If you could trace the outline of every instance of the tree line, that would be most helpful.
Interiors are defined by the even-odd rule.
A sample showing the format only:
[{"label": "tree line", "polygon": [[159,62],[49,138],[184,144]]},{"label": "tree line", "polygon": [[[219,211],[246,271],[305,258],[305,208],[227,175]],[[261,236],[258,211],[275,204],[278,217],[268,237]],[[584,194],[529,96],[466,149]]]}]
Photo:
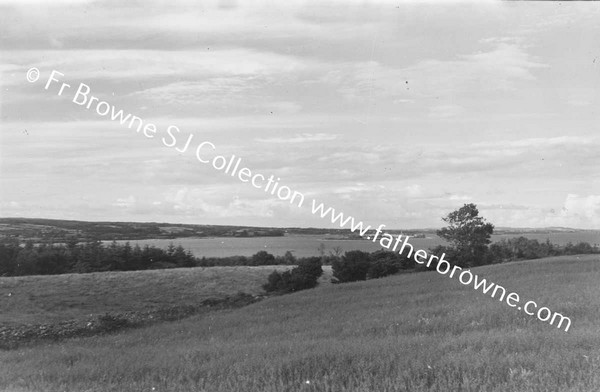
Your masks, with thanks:
[{"label": "tree line", "polygon": [[21,246],[17,241],[10,241],[0,244],[0,276],[49,275],[71,273],[84,273],[110,271],[127,271],[184,267],[192,267],[196,265],[196,258],[182,247],[170,245],[167,249],[162,249],[151,246],[132,246],[128,243],[119,245],[115,242],[105,246],[101,241],[90,241],[80,244],[75,241],[64,244],[35,244],[30,241]]},{"label": "tree line", "polygon": [[[120,244],[114,241],[109,245],[97,240],[80,243],[75,237],[63,244],[35,244],[30,241],[23,244],[16,240],[10,240],[0,243],[0,276],[46,275],[51,274],[78,273],[196,267],[292,265],[299,269],[273,275],[267,286],[267,291],[296,291],[299,287],[312,288],[320,274],[320,265],[332,265],[334,283],[378,278],[401,272],[418,272],[426,269],[407,256],[390,251],[381,250],[370,253],[356,250],[343,253],[339,248],[327,256],[320,247],[321,257],[296,258],[289,250],[284,256],[276,256],[262,250],[251,256],[211,257],[198,258],[181,246],[170,245],[165,249],[147,245],[142,247],[128,243]],[[462,267],[469,267],[518,260],[564,255],[600,253],[598,246],[583,242],[561,246],[524,237],[505,239],[492,244],[490,238],[495,226],[480,217],[477,207],[473,204],[467,204],[443,218],[448,225],[437,232],[448,244],[430,249],[430,253],[440,256],[445,252],[447,261]]]},{"label": "tree line", "polygon": [[[175,247],[172,243],[165,249],[147,245],[142,247],[137,244],[133,246],[128,242],[121,244],[114,241],[109,244],[105,244],[101,241],[88,241],[83,243],[73,240],[64,244],[36,244],[31,241],[21,244],[15,240],[0,242],[0,276],[51,275],[71,273],[85,273],[111,271],[127,271],[157,269],[222,266],[245,266],[296,265],[307,260],[309,264],[313,258],[297,258],[288,251],[284,256],[276,256],[262,250],[249,257],[241,256],[198,258],[180,245]],[[332,256],[317,257],[322,262],[329,264]]]},{"label": "tree line", "polygon": [[[475,204],[465,204],[464,206],[441,219],[449,225],[437,231],[437,235],[446,240],[448,245],[441,245],[429,250],[429,253],[439,257],[445,253],[444,259],[451,264],[466,268],[490,264],[563,255],[588,254],[600,253],[598,246],[583,242],[575,244],[569,242],[564,246],[553,244],[548,239],[544,242],[522,236],[491,243],[494,226],[478,215],[480,214]],[[413,259],[395,252],[381,250],[373,253],[357,251],[346,252],[342,257],[332,261],[333,283],[339,283],[378,278],[404,271],[423,271],[436,268],[435,262],[428,267],[416,263]]]}]

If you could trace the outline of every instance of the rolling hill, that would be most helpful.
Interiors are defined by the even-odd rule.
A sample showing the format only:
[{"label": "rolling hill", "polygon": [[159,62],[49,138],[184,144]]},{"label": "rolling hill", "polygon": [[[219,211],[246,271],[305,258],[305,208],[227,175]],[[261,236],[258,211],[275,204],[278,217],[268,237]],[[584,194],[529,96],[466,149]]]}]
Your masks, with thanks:
[{"label": "rolling hill", "polygon": [[13,392],[46,391],[246,391],[250,392],[311,391],[532,391],[588,392],[600,389],[600,259],[595,255],[561,257],[475,268],[478,275],[489,278],[513,291],[571,317],[574,326],[566,333],[453,280],[433,272],[394,276],[382,279],[339,285],[324,285],[312,290],[267,299],[240,309],[226,310],[112,335],[68,340],[64,342],[0,352],[0,390]]}]

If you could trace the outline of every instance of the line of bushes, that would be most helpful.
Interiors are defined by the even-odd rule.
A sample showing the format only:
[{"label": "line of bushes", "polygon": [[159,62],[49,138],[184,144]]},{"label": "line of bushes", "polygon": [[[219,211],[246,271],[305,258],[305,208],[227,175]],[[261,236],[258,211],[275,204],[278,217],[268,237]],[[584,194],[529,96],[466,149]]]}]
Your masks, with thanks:
[{"label": "line of bushes", "polygon": [[265,291],[271,293],[288,293],[306,289],[313,288],[318,284],[318,278],[323,274],[322,265],[322,261],[321,257],[309,257],[299,261],[298,266],[290,270],[282,272],[274,271],[269,275],[267,283],[262,286]]},{"label": "line of bushes", "polygon": [[[429,270],[423,265],[417,264],[413,259],[394,252],[382,250],[371,253],[364,252],[356,250],[345,253],[342,257],[335,259],[332,263],[333,283],[340,283],[379,278],[401,272],[417,272]],[[465,267],[498,263],[554,256],[582,254],[595,254],[600,253],[600,249],[585,242],[581,242],[576,244],[570,243],[564,246],[553,245],[549,240],[541,243],[537,240],[523,237],[504,239],[487,247],[478,263],[473,265],[465,265]],[[429,254],[434,254],[440,256],[445,253],[445,259],[456,265],[462,265],[459,255],[455,248],[447,246],[438,246],[429,250]]]},{"label": "line of bushes", "polygon": [[[66,244],[45,244],[35,245],[30,242],[22,245],[15,241],[0,243],[0,276],[46,275],[111,271],[125,271],[176,268],[222,266],[255,266],[311,264],[316,258],[296,258],[289,250],[284,256],[275,256],[263,250],[249,257],[243,256],[235,256],[219,258],[197,258],[189,251],[180,246],[171,245],[165,249],[155,247],[113,243],[106,245],[99,241],[91,241],[84,243],[70,242]],[[323,254],[318,258],[322,265],[333,265],[335,282],[376,278],[407,270],[418,270],[423,268],[411,259],[390,251],[381,250],[373,253],[354,251],[327,255]],[[561,246],[524,237],[519,237],[496,242],[486,247],[481,257],[475,258],[476,263],[468,266],[482,265],[510,261],[564,255],[600,253],[598,247],[585,242]],[[455,248],[447,246],[439,246],[430,250],[432,254],[440,255],[446,253],[447,258],[460,265],[462,258]],[[289,275],[281,279],[293,280]]]}]

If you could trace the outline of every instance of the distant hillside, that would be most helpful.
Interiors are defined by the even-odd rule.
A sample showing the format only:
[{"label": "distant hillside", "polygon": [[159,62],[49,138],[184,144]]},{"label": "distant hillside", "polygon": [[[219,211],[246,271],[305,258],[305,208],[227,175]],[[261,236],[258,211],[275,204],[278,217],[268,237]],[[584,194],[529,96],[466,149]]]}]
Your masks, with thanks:
[{"label": "distant hillside", "polygon": [[66,220],[16,218],[0,218],[0,238],[15,238],[22,241],[31,240],[38,242],[64,242],[71,239],[82,241],[90,239],[105,240],[130,240],[153,239],[168,239],[190,237],[238,237],[261,236],[284,236],[284,230],[279,228],[265,228],[238,226],[199,225],[146,222],[93,222]]},{"label": "distant hillside", "polygon": [[[181,224],[150,222],[97,222],[32,218],[0,218],[0,239],[16,239],[20,241],[31,240],[37,242],[64,242],[75,239],[79,241],[84,241],[93,239],[106,241],[121,240],[168,239],[192,237],[258,237],[281,236],[288,234],[338,235],[344,238],[359,238],[358,234],[352,233],[347,229],[323,228],[302,228],[294,227],[286,228],[188,224]],[[583,232],[589,230],[556,227],[550,228],[519,228],[497,227],[494,234],[543,234],[573,232]],[[424,229],[390,229],[385,231],[391,234],[398,234],[402,233],[416,237],[435,234],[437,228],[426,228]]]}]

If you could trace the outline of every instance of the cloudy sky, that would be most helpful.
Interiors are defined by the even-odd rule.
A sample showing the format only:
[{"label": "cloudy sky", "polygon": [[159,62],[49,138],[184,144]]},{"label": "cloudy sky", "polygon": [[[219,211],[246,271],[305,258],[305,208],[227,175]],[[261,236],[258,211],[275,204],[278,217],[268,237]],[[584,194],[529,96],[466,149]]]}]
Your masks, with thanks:
[{"label": "cloudy sky", "polygon": [[[441,227],[440,217],[465,203],[477,203],[483,216],[498,226],[600,228],[600,3],[533,2],[411,2],[403,1],[277,2],[237,1],[204,2],[202,7],[187,2],[55,1],[50,3],[0,1],[1,132],[0,137],[0,216],[239,225],[326,227],[328,222],[312,215],[309,207],[299,208],[198,162],[191,150],[182,154],[111,120],[72,102],[73,90],[57,96],[58,85],[43,89],[52,69],[62,73],[61,82],[87,84],[98,99],[157,125],[160,134],[170,125],[216,145],[218,154],[240,156],[251,171],[279,177],[287,186],[374,225],[384,223],[393,228]],[[25,75],[31,66],[40,69],[40,79],[32,84]]]}]

